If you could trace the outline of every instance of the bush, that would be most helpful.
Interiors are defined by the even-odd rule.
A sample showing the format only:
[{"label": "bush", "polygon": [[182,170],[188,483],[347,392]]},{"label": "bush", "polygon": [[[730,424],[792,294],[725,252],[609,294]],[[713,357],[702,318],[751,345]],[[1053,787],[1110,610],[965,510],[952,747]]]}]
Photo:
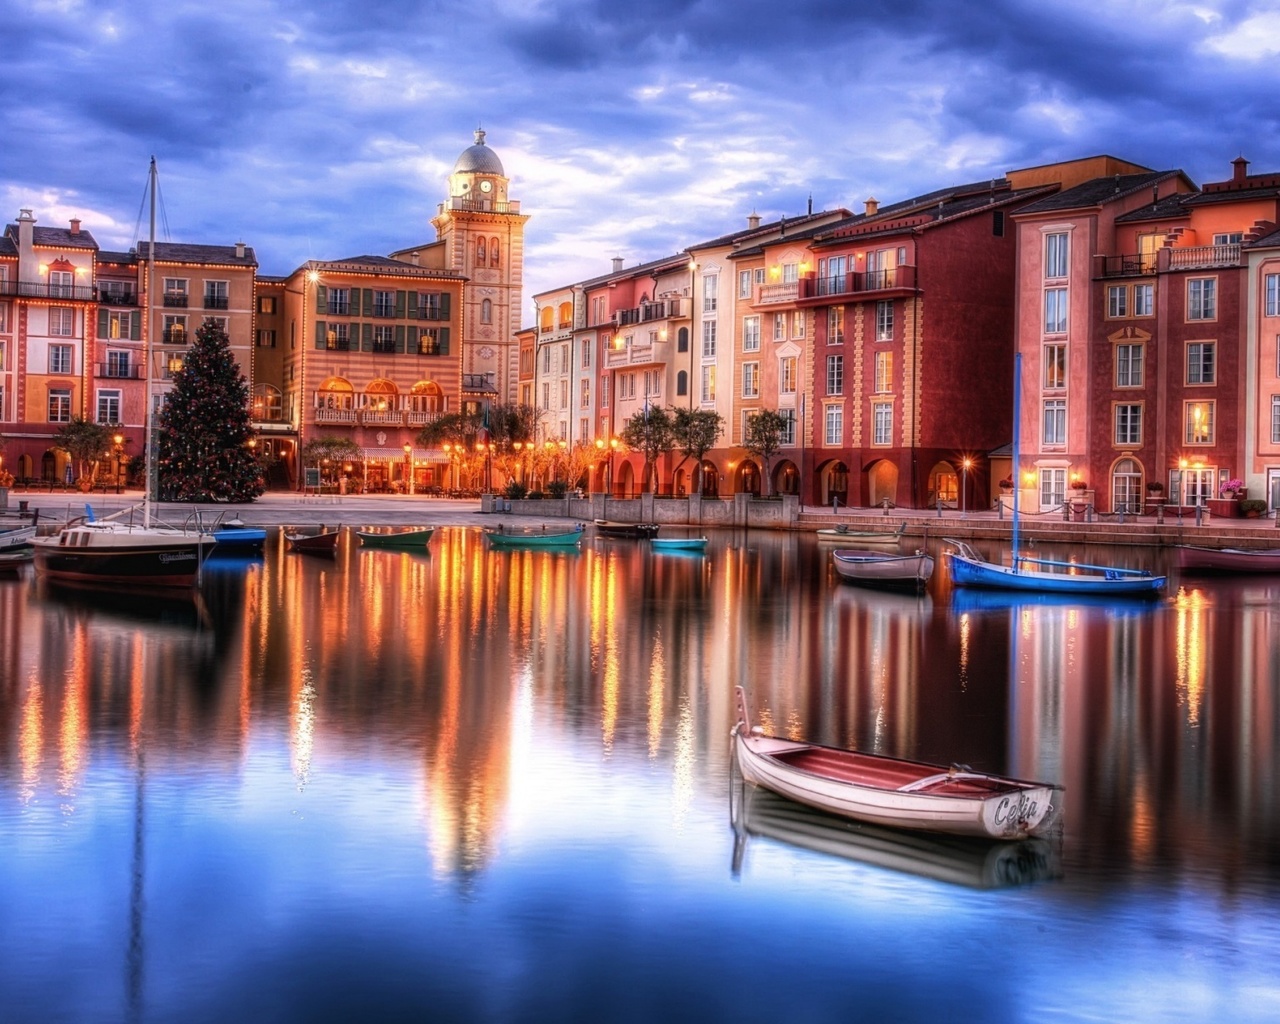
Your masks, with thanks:
[{"label": "bush", "polygon": [[544,498],[543,492],[539,491],[531,491],[526,496],[528,500],[540,500]]},{"label": "bush", "polygon": [[1153,481],[1148,483],[1146,486],[1146,491],[1150,494],[1162,494],[1164,490],[1164,487],[1162,483]]},{"label": "bush", "polygon": [[563,498],[568,490],[568,486],[565,481],[555,480],[548,483],[547,488],[548,494],[553,498]]},{"label": "bush", "polygon": [[1238,504],[1240,512],[1246,514],[1255,513],[1260,514],[1265,512],[1267,507],[1266,501],[1261,499],[1241,499]]},{"label": "bush", "polygon": [[503,496],[509,500],[519,500],[525,498],[528,493],[528,488],[523,483],[513,480],[506,485]]}]

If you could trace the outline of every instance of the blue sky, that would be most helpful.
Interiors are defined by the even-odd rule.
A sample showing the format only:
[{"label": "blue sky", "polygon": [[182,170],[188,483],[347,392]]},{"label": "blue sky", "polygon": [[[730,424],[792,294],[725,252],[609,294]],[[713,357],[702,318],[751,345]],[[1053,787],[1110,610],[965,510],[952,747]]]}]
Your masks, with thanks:
[{"label": "blue sky", "polygon": [[887,203],[945,185],[999,176],[1008,169],[1105,152],[1157,168],[1181,167],[1197,182],[1229,178],[1231,158],[1244,154],[1253,172],[1280,171],[1280,5],[1245,1],[1066,0],[494,0],[307,0],[7,0],[0,114],[0,215],[10,220],[26,205],[47,225],[78,215],[104,247],[126,248],[138,236],[148,157],[159,161],[168,237],[176,241],[253,244],[265,273],[285,273],[307,259],[387,252],[434,237],[429,223],[454,160],[482,124],[528,215],[526,294],[608,271],[613,256],[640,263],[735,229],[753,210],[768,218],[839,206],[857,209],[868,195]]}]

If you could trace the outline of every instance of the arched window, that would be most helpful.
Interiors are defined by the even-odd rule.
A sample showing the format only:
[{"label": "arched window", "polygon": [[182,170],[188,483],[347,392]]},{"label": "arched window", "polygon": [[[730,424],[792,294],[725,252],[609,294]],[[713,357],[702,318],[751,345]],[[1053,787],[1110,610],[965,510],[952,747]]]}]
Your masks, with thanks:
[{"label": "arched window", "polygon": [[482,237],[476,241],[476,266],[483,266],[486,261],[486,240]]},{"label": "arched window", "polygon": [[549,305],[541,308],[539,312],[539,324],[541,331],[548,332],[552,330],[554,326],[555,310]]},{"label": "arched window", "polygon": [[492,304],[491,300],[486,298],[481,303],[481,307],[480,320],[482,324],[490,324],[492,321]]},{"label": "arched window", "polygon": [[686,327],[680,327],[678,331],[677,340],[677,351],[681,353],[687,352],[689,348],[689,329]]},{"label": "arched window", "polygon": [[1137,513],[1143,511],[1142,478],[1142,470],[1138,462],[1130,458],[1123,458],[1116,463],[1112,472],[1112,491],[1113,511]]},{"label": "arched window", "polygon": [[688,388],[688,375],[687,371],[682,370],[677,373],[676,392],[677,396],[683,396],[687,394]]},{"label": "arched window", "polygon": [[259,384],[254,386],[252,393],[252,419],[259,422],[280,422],[283,418],[283,395],[279,389],[269,384]]},{"label": "arched window", "polygon": [[499,264],[500,247],[498,239],[494,237],[490,239],[490,265],[496,268]]}]

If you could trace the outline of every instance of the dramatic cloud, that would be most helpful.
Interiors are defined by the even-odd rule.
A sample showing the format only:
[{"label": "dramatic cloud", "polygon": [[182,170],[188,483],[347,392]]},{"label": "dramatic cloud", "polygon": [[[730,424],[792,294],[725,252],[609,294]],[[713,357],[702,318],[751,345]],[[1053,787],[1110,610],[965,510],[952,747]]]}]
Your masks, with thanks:
[{"label": "dramatic cloud", "polygon": [[306,259],[386,252],[427,238],[448,170],[482,123],[529,215],[527,281],[531,292],[604,272],[615,254],[632,263],[663,256],[742,225],[752,211],[769,218],[814,208],[858,207],[868,195],[889,202],[953,183],[997,177],[1012,168],[1104,152],[1158,168],[1182,167],[1196,181],[1226,178],[1231,158],[1244,153],[1256,170],[1280,170],[1277,92],[1280,15],[1264,3],[1058,0],[798,0],[785,6],[763,0],[434,0],[393,3],[386,0],[221,0],[216,4],[147,0],[9,0],[0,84],[7,101],[0,111],[0,195],[7,220],[28,205],[46,225],[79,215],[104,246],[127,247],[141,235],[140,204],[149,156],[160,161],[169,233],[175,240],[253,243],[266,273],[285,273]]}]

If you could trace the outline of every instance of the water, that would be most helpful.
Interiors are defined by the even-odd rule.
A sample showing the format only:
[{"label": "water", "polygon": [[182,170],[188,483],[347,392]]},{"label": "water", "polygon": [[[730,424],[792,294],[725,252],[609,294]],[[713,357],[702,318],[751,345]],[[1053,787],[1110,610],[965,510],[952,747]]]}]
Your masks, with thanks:
[{"label": "water", "polygon": [[[752,532],[714,534],[708,557],[652,554],[641,542],[586,540],[580,553],[487,552],[478,531],[439,529],[427,555],[343,546],[333,563],[286,553],[272,540],[265,558],[216,566],[195,605],[47,592],[30,578],[0,586],[0,1021],[323,1021],[420,1019],[482,1021],[1273,1021],[1280,1016],[1280,640],[1277,581],[1177,581],[1157,604],[1022,602],[951,595],[942,565],[925,598],[894,597],[837,584],[812,539]],[[830,743],[1057,782],[1067,789],[1060,837],[1012,847],[947,842],[843,825],[740,787],[728,761],[734,683],[746,686],[757,718],[774,731]],[[1098,555],[1140,565],[1156,553],[1118,549]]]}]

